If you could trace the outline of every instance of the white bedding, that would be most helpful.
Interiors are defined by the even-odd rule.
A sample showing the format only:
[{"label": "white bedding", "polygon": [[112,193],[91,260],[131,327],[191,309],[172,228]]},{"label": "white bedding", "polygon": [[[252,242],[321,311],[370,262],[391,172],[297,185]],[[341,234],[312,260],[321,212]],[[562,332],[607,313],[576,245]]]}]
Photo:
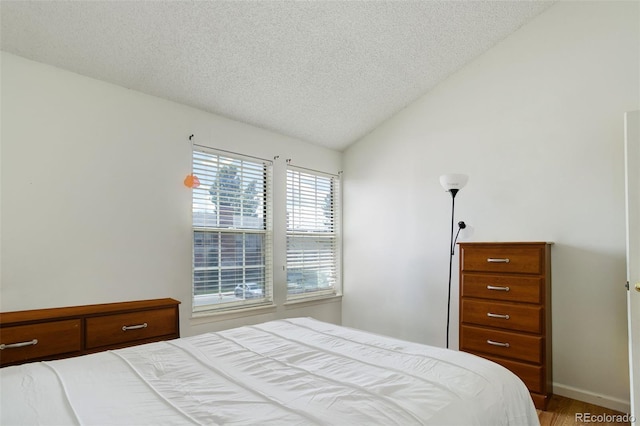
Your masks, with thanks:
[{"label": "white bedding", "polygon": [[379,336],[306,318],[296,318],[272,322],[57,361],[34,363],[0,369],[0,421],[1,425],[136,425],[245,424],[401,425],[422,424],[445,425],[538,425],[538,417],[526,387],[515,375],[498,365],[468,354]]}]

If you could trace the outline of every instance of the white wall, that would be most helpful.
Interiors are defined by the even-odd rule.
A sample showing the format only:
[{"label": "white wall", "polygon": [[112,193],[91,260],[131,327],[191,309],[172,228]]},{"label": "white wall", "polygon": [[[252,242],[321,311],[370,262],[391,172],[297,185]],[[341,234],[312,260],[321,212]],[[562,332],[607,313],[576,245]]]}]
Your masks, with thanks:
[{"label": "white wall", "polygon": [[[469,184],[456,197],[456,221],[463,220],[473,228],[462,238],[473,241],[552,241],[553,311],[553,377],[557,393],[628,411],[629,405],[625,291],[625,244],[623,158],[623,113],[639,107],[640,22],[638,2],[559,2],[344,152],[344,285],[343,324],[444,347],[451,197],[438,184],[440,174],[454,172],[470,174]],[[457,348],[458,304],[457,254],[454,263],[452,341]]]},{"label": "white wall", "polygon": [[[335,173],[340,170],[341,154],[224,118],[31,61],[2,52],[1,99],[1,212],[0,311],[8,311],[155,298],[172,297],[181,301],[181,331],[186,335],[281,317],[310,316],[337,323],[342,319],[339,299],[325,304],[285,306],[285,276],[280,267],[274,268],[277,309],[257,315],[215,322],[210,319],[191,319],[191,191],[183,185],[183,179],[191,170],[191,147],[188,136],[194,134],[196,143],[268,159],[279,156],[274,165],[274,194],[278,208],[274,208],[275,253],[283,253],[285,221],[284,204],[285,160],[291,158],[295,164]],[[285,262],[282,254],[274,260],[278,266]]]},{"label": "white wall", "polygon": [[[479,241],[553,240],[553,341],[555,390],[623,409],[628,400],[625,304],[622,113],[639,108],[638,2],[560,2],[349,149],[344,156],[345,203],[344,268],[345,293],[342,312],[344,324],[443,347],[445,331],[450,199],[437,183],[440,173],[468,172],[471,182],[457,197],[457,217],[474,227],[465,239]],[[163,297],[180,299],[183,335],[284,316],[307,315],[334,322],[340,322],[340,302],[292,308],[282,306],[283,283],[275,293],[280,305],[271,313],[221,322],[190,319],[190,193],[181,182],[190,169],[189,135],[194,133],[197,143],[268,158],[280,155],[275,167],[282,186],[283,159],[293,158],[297,164],[329,171],[340,170],[340,154],[207,113],[2,53],[0,168],[0,311]],[[458,341],[455,320],[451,340]]]}]

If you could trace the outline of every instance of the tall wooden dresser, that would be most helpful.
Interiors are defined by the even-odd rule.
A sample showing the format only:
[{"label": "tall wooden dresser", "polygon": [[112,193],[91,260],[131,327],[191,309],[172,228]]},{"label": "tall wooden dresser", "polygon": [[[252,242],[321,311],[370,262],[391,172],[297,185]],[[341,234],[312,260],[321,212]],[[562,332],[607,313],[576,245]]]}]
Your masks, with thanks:
[{"label": "tall wooden dresser", "polygon": [[460,350],[481,356],[504,366],[520,377],[529,389],[536,408],[545,409],[552,392],[551,321],[551,275],[550,242],[507,242],[501,243],[460,243]]}]

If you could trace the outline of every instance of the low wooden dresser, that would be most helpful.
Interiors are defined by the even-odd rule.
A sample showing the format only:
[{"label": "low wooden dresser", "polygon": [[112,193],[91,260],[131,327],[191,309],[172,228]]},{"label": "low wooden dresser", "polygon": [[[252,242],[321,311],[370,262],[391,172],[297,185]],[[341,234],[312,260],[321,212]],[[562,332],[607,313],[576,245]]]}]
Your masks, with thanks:
[{"label": "low wooden dresser", "polygon": [[514,242],[510,243],[460,243],[460,350],[472,353],[502,365],[520,377],[529,389],[536,408],[545,409],[552,393],[551,318],[551,274],[550,243],[540,242]]},{"label": "low wooden dresser", "polygon": [[179,317],[178,306],[180,302],[173,299],[159,299],[44,309],[0,313],[0,366],[4,366],[28,362],[64,358],[179,337]]}]

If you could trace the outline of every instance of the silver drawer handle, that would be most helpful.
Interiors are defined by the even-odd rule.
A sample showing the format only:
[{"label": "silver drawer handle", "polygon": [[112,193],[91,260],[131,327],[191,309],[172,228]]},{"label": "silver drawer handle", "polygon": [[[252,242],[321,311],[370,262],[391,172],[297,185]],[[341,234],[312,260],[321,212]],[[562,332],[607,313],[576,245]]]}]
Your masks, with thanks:
[{"label": "silver drawer handle", "polygon": [[127,326],[123,326],[122,329],[123,331],[141,329],[145,328],[149,325],[146,322],[145,323],[137,325]]},{"label": "silver drawer handle", "polygon": [[507,314],[503,314],[487,313],[487,316],[491,318],[496,318],[505,319],[507,320],[511,317]]},{"label": "silver drawer handle", "polygon": [[0,350],[15,348],[19,348],[23,347],[36,345],[39,341],[37,339],[33,339],[33,340],[25,342],[16,343],[10,344],[0,344]]},{"label": "silver drawer handle", "polygon": [[488,257],[487,262],[492,263],[509,263],[511,259],[507,258],[489,258]]},{"label": "silver drawer handle", "polygon": [[507,292],[511,290],[510,289],[508,286],[497,286],[487,285],[486,289],[487,288],[489,290],[499,291],[503,291]]},{"label": "silver drawer handle", "polygon": [[487,340],[487,343],[494,346],[506,347],[506,348],[510,347],[510,345],[509,343],[505,343],[493,341],[491,340]]}]

